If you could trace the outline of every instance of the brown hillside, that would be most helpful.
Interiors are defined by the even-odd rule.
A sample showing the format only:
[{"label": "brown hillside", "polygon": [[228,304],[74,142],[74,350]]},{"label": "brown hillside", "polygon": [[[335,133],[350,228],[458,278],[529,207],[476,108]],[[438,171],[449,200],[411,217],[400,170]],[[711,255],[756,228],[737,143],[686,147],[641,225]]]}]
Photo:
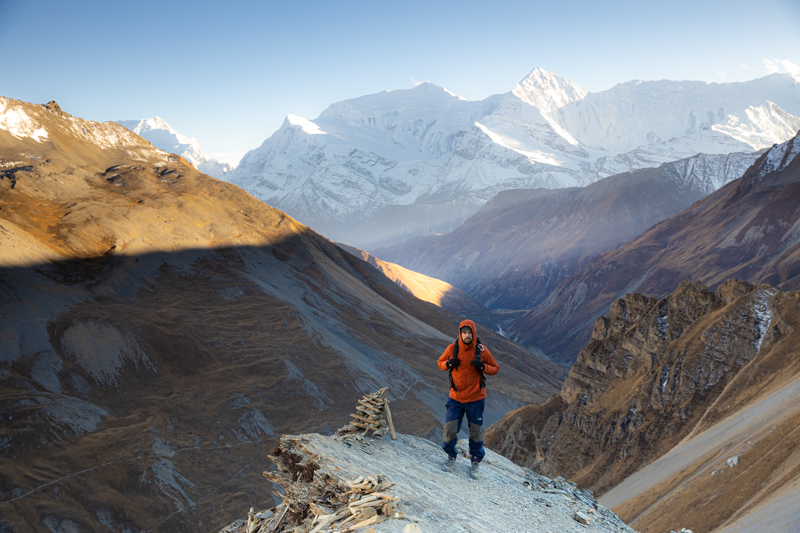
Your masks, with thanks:
[{"label": "brown hillside", "polygon": [[[105,528],[153,531],[217,530],[255,503],[272,499],[260,475],[278,434],[333,430],[347,420],[355,398],[384,384],[391,387],[392,410],[398,431],[419,435],[436,434],[447,389],[447,378],[434,363],[455,332],[454,317],[404,291],[372,267],[285,215],[231,185],[201,174],[177,156],[161,152],[117,124],[86,122],[55,109],[1,98],[0,113],[15,117],[17,127],[0,129],[0,473],[0,529],[97,531]],[[561,386],[560,370],[508,342],[492,348],[504,369],[491,383],[487,420],[527,403],[543,401]]]}]

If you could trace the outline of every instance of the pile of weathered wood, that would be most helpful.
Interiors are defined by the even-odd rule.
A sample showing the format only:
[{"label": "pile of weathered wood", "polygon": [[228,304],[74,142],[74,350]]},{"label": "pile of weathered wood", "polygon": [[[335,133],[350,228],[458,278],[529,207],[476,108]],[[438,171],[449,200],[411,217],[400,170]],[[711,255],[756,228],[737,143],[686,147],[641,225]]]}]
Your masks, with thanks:
[{"label": "pile of weathered wood", "polygon": [[273,496],[283,501],[277,507],[260,512],[251,509],[246,526],[242,524],[236,533],[272,533],[285,532],[308,533],[346,533],[379,523],[388,518],[405,519],[405,514],[397,511],[398,499],[387,492],[394,485],[381,474],[375,474],[348,481],[320,470],[316,456],[307,449],[302,436],[283,436],[272,454],[268,456],[275,466],[275,470],[262,474],[272,483],[282,486],[283,493],[273,492]]},{"label": "pile of weathered wood", "polygon": [[366,478],[362,477],[346,482],[351,489],[345,493],[349,496],[347,505],[334,512],[326,512],[320,508],[313,522],[315,527],[310,533],[318,533],[324,530],[341,531],[352,531],[378,523],[388,518],[405,518],[404,513],[397,511],[397,498],[383,492],[395,484],[386,481],[382,475],[378,474]]},{"label": "pile of weathered wood", "polygon": [[381,437],[390,432],[393,440],[397,438],[393,423],[387,395],[389,391],[387,386],[374,393],[365,395],[358,401],[355,413],[349,415],[354,419],[347,425],[337,430],[336,435],[353,442],[363,445],[370,444],[363,438],[368,436]]}]

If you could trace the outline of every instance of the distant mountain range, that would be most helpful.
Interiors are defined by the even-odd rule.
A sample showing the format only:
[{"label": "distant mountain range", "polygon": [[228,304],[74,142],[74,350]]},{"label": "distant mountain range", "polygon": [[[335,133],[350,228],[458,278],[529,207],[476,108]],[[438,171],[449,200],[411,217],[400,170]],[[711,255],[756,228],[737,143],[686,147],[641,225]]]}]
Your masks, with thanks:
[{"label": "distant mountain range", "polygon": [[505,190],[483,206],[459,228],[447,234],[416,237],[405,242],[373,251],[382,259],[400,264],[410,269],[451,283],[464,290],[487,307],[507,309],[532,309],[546,299],[556,287],[598,254],[632,240],[653,225],[680,212],[726,183],[742,176],[758,157],[758,153],[737,153],[724,155],[700,155],[648,169],[627,172],[597,181],[583,188]]},{"label": "distant mountain range", "polygon": [[704,154],[723,154],[758,151],[793,137],[800,128],[800,81],[790,74],[775,74],[749,82],[721,84],[689,81],[626,82],[600,93],[589,93],[570,81],[537,68],[509,92],[472,103],[428,82],[411,89],[389,91],[332,104],[314,121],[291,115],[259,148],[248,152],[227,179],[336,240],[370,250],[419,235],[451,232],[500,191],[514,189],[581,187],[612,175]]},{"label": "distant mountain range", "polygon": [[197,141],[193,138],[188,138],[178,132],[162,118],[155,117],[139,120],[119,120],[118,123],[142,137],[161,150],[179,155],[202,172],[217,178],[223,179],[234,169],[229,163],[222,163],[215,159],[207,157],[202,151]]}]

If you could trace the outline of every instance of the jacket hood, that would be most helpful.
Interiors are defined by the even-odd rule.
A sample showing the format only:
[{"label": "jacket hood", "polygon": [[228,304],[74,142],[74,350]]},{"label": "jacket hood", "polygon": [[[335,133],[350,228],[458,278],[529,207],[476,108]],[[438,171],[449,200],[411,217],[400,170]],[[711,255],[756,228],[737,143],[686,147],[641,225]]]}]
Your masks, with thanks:
[{"label": "jacket hood", "polygon": [[[478,336],[477,331],[475,324],[472,320],[466,320],[462,321],[459,326],[458,332],[458,336],[459,350],[461,351],[475,348],[477,341]],[[465,326],[472,328],[473,337],[471,343],[467,345],[462,340],[460,332],[461,328]]]}]

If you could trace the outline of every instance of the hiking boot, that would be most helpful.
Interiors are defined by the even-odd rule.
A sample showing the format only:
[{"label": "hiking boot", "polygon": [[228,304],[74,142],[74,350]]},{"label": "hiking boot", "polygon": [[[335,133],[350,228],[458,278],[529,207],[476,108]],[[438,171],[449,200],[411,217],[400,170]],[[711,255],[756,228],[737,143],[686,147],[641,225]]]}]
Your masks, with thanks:
[{"label": "hiking boot", "polygon": [[442,464],[441,469],[441,470],[445,472],[451,473],[453,472],[456,460],[456,457],[452,457],[448,456],[448,459]]},{"label": "hiking boot", "polygon": [[471,465],[470,478],[474,480],[480,479],[480,477],[481,477],[479,468],[480,462],[476,461],[472,461]]}]

